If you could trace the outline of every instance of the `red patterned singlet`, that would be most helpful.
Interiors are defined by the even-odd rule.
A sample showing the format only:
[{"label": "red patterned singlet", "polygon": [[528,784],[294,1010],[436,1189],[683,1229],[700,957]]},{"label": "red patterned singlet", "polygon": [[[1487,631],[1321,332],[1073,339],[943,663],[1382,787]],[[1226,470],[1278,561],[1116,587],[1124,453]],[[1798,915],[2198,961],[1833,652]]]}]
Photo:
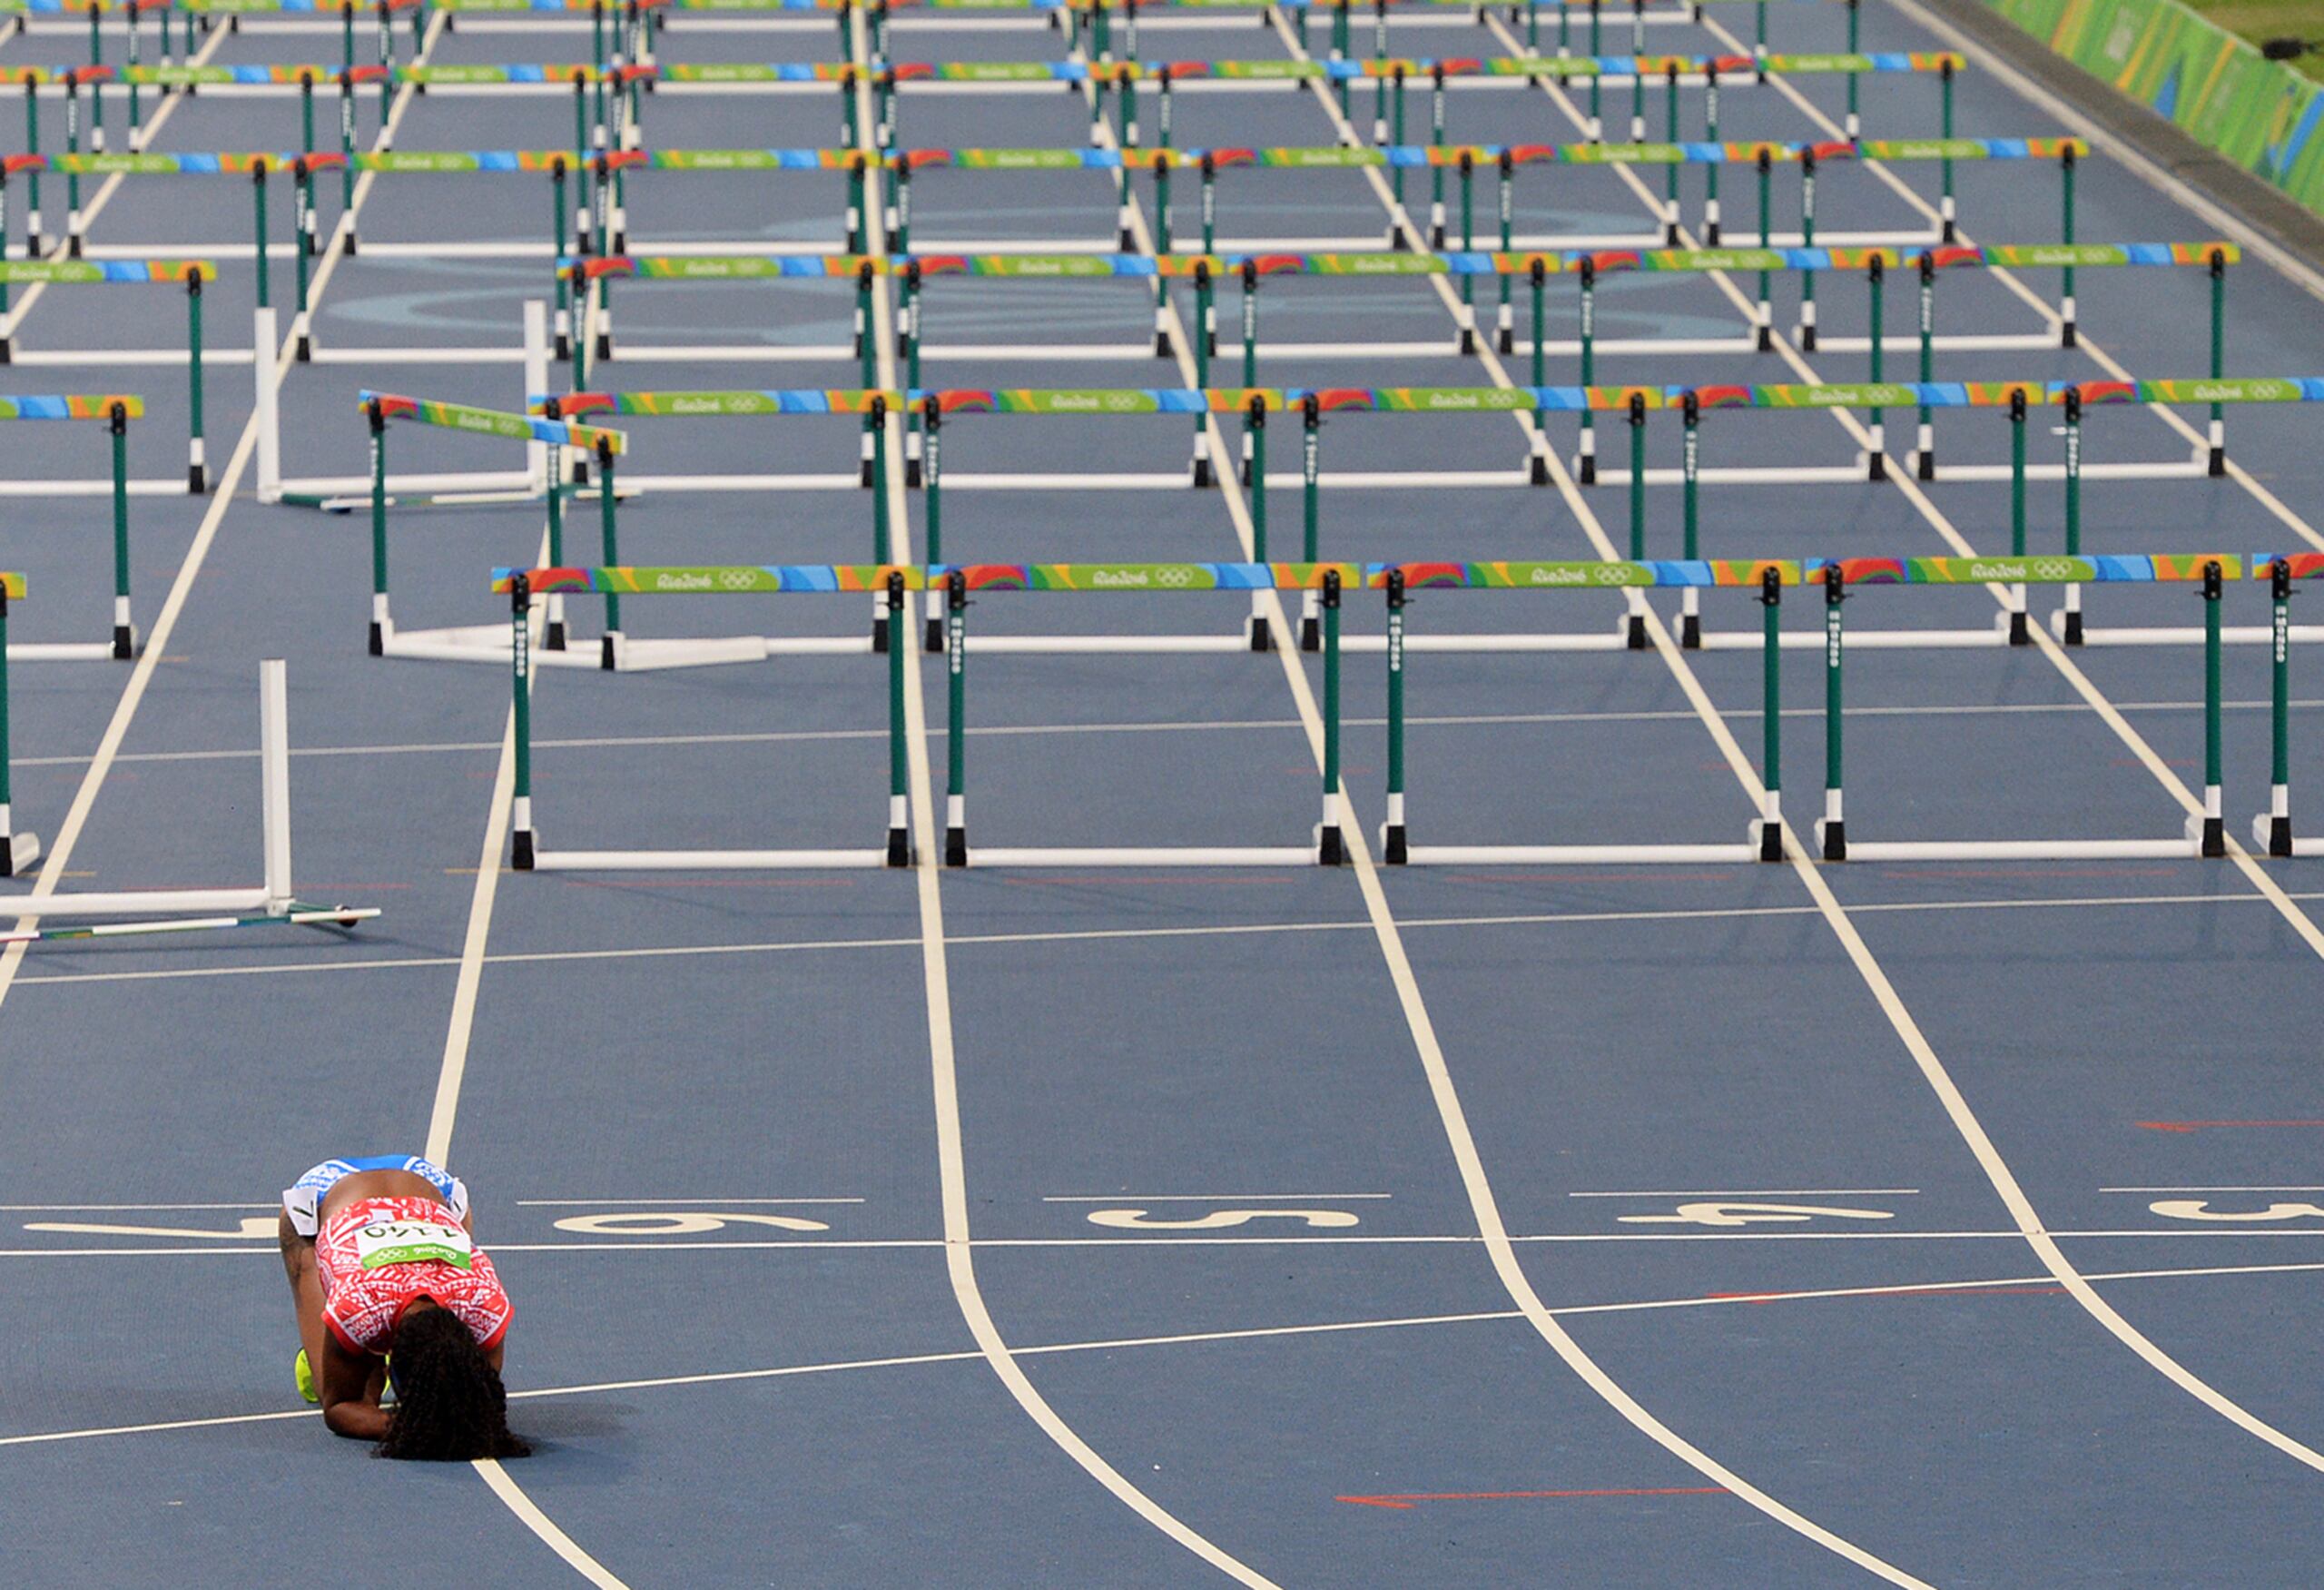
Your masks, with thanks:
[{"label": "red patterned singlet", "polygon": [[428,1296],[459,1318],[480,1345],[488,1349],[502,1339],[513,1309],[487,1254],[475,1247],[446,1205],[426,1196],[361,1199],[325,1219],[316,1243],[318,1270],[324,1294],[324,1320],[344,1346],[359,1354],[389,1351],[397,1322],[415,1299]]}]

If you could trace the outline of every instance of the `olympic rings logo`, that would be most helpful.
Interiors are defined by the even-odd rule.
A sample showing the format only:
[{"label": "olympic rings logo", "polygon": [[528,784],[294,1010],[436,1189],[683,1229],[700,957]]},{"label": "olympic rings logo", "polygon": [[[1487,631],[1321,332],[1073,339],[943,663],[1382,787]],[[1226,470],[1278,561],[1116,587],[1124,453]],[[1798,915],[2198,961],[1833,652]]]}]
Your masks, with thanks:
[{"label": "olympic rings logo", "polygon": [[1630,566],[1624,564],[1605,564],[1598,567],[1592,578],[1601,586],[1619,586],[1626,583]]},{"label": "olympic rings logo", "polygon": [[2061,580],[2072,578],[2077,571],[2076,565],[2070,561],[2052,558],[2036,560],[2032,566],[2034,578],[2049,580]]},{"label": "olympic rings logo", "polygon": [[1167,587],[1184,588],[1193,584],[1194,576],[1191,570],[1180,568],[1167,568],[1157,572],[1157,583]]},{"label": "olympic rings logo", "polygon": [[719,578],[719,584],[727,590],[739,591],[753,588],[758,582],[758,577],[754,570],[730,569],[722,572]]}]

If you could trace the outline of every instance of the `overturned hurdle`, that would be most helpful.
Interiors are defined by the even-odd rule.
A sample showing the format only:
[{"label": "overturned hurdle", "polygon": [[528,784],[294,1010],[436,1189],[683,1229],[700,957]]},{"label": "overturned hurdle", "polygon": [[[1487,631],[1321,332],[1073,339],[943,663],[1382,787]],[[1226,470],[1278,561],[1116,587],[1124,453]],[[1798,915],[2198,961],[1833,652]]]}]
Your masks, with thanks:
[{"label": "overturned hurdle", "polygon": [[111,474],[107,481],[56,480],[21,478],[0,482],[0,496],[42,498],[104,493],[111,498],[113,595],[112,638],[104,642],[23,643],[12,648],[17,661],[132,658],[138,644],[131,607],[127,443],[128,420],[144,415],[143,399],[138,396],[111,394],[0,398],[0,420],[102,421],[110,438]]},{"label": "overturned hurdle", "polygon": [[[266,659],[260,664],[261,883],[253,886],[0,894],[0,915],[41,919],[163,915],[178,919],[62,929],[18,929],[0,935],[0,943],[287,924],[345,926],[380,914],[376,908],[315,905],[299,901],[293,890],[290,824],[286,667],[282,659]],[[9,602],[26,594],[22,575],[0,574],[0,875],[23,876],[40,857],[39,836],[13,825],[7,722],[6,628]]]},{"label": "overturned hurdle", "polygon": [[[1108,564],[931,566],[929,586],[944,589],[948,689],[948,755],[944,864],[949,866],[1259,866],[1339,864],[1345,857],[1340,800],[1340,615],[1343,594],[1360,586],[1359,566],[1251,562],[1218,564]],[[1315,589],[1323,613],[1323,753],[1321,818],[1306,844],[1251,846],[971,846],[968,838],[966,796],[967,605],[971,597],[1001,592],[1078,592],[1111,595],[1251,591],[1258,602],[1270,591]]]},{"label": "overturned hurdle", "polygon": [[529,647],[530,606],[537,594],[597,592],[612,601],[617,595],[873,593],[885,604],[891,627],[901,630],[906,591],[921,588],[922,570],[901,567],[722,566],[684,568],[562,568],[496,569],[492,589],[511,597],[510,642],[501,649],[511,662],[515,755],[511,864],[522,871],[851,868],[910,865],[912,859],[908,815],[909,795],[903,647],[890,650],[887,699],[890,777],[884,844],[860,849],[684,849],[551,850],[541,844],[534,821],[531,711],[537,656]]}]

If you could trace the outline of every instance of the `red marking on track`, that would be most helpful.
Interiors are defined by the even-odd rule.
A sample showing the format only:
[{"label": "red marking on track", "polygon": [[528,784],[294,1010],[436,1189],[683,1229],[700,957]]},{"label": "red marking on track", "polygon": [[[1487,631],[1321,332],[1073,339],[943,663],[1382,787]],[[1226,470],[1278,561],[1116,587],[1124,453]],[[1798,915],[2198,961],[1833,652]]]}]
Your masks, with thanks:
[{"label": "red marking on track", "polygon": [[1453,1493],[1405,1493],[1374,1495],[1344,1495],[1334,1497],[1338,1502],[1393,1510],[1412,1510],[1421,1502],[1442,1501],[1657,1496],[1728,1494],[1724,1487],[1689,1486],[1686,1487],[1629,1487]]},{"label": "red marking on track", "polygon": [[2275,1128],[2324,1128],[2324,1120],[2246,1120],[2239,1121],[2140,1121],[2133,1123],[2142,1129],[2169,1132],[2188,1133],[2209,1129]]}]

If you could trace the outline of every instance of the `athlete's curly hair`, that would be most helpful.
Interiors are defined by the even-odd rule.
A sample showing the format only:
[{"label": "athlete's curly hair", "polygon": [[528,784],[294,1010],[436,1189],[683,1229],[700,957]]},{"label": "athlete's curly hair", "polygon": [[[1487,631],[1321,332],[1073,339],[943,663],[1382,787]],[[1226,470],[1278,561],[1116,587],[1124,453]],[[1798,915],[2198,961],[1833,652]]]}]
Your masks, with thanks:
[{"label": "athlete's curly hair", "polygon": [[429,1306],[407,1312],[394,1333],[392,1367],[398,1398],[386,1436],[376,1449],[379,1457],[403,1459],[466,1461],[527,1456],[530,1447],[507,1427],[505,1385],[463,1321],[448,1309]]}]

